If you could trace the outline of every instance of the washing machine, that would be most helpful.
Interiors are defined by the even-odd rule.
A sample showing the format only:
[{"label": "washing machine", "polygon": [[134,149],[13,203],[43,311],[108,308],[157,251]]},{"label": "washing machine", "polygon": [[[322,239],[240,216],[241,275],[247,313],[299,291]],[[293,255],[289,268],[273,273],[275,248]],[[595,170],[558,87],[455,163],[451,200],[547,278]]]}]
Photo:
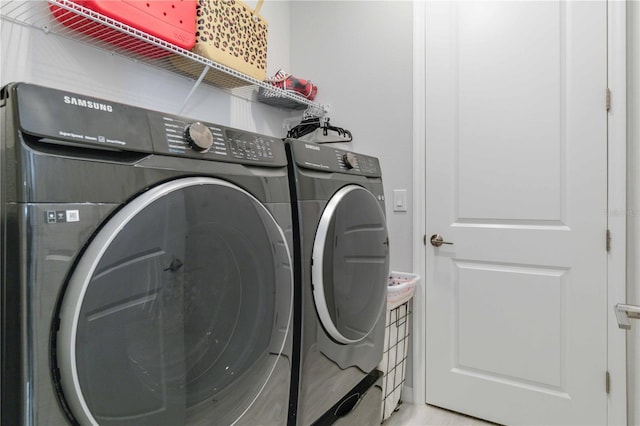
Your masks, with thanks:
[{"label": "washing machine", "polygon": [[3,87],[0,106],[1,292],[1,421],[3,425],[141,425],[286,424],[291,370],[291,326],[293,293],[291,209],[284,143],[279,139],[73,93],[22,83]]},{"label": "washing machine", "polygon": [[355,415],[352,409],[363,407],[362,400],[377,400],[376,417],[379,423],[381,394],[378,380],[381,374],[376,368],[382,358],[383,348],[387,281],[389,272],[389,242],[386,221],[382,176],[379,161],[373,157],[327,146],[295,140],[287,140],[287,150],[294,208],[295,286],[294,370],[291,401],[298,406],[291,411],[290,422],[299,425],[330,424],[345,416]]}]

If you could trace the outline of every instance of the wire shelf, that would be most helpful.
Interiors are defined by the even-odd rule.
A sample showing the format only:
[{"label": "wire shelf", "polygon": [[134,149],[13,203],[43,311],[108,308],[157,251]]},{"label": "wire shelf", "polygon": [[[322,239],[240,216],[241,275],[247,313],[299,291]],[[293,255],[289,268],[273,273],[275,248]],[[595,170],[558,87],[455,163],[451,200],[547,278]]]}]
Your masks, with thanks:
[{"label": "wire shelf", "polygon": [[[222,88],[234,95],[256,99],[256,87],[278,95],[284,102],[273,105],[281,107],[293,105],[297,108],[308,108],[324,111],[323,106],[290,92],[280,89],[184,49],[86,8],[69,0],[3,0],[0,4],[0,18],[6,21],[39,29],[43,31],[94,46],[109,53],[126,57],[136,62],[144,63],[157,68],[169,71],[195,81],[196,87],[200,82]],[[61,13],[55,18],[52,13],[51,7],[57,8]],[[96,24],[104,30],[95,30]],[[84,23],[78,23],[78,19],[84,19]],[[250,95],[246,86],[249,86]]]}]

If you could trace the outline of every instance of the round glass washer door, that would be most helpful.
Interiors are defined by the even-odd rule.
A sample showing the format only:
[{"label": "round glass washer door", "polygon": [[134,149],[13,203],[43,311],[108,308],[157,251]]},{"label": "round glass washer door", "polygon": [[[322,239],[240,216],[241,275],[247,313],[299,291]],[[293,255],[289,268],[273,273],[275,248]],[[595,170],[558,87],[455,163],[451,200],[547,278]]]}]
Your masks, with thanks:
[{"label": "round glass washer door", "polygon": [[62,394],[76,421],[82,424],[118,425],[203,424],[233,424],[247,412],[270,380],[283,380],[288,395],[288,370],[285,381],[275,373],[289,360],[281,359],[291,317],[293,286],[290,253],[282,230],[264,205],[243,189],[218,179],[193,177],[175,180],[151,189],[129,202],[106,223],[91,241],[71,276],[60,306],[60,328],[55,342]]},{"label": "round glass washer door", "polygon": [[371,192],[360,186],[348,185],[337,191],[327,204],[321,216],[317,229],[312,251],[312,265],[311,270],[314,300],[319,317],[324,328],[331,337],[339,343],[348,344],[359,342],[367,336],[374,328],[386,303],[387,284],[389,269],[389,253],[388,234],[384,212],[379,202]]}]

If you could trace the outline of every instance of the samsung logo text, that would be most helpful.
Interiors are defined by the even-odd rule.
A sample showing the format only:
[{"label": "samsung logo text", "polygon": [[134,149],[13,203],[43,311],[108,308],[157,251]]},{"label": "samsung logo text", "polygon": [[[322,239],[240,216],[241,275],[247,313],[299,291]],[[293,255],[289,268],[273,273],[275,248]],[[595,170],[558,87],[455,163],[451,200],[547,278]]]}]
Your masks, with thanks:
[{"label": "samsung logo text", "polygon": [[103,111],[109,112],[113,112],[113,106],[106,104],[69,96],[64,96],[64,101],[66,104],[75,105],[81,107]]},{"label": "samsung logo text", "polygon": [[308,149],[319,151],[320,151],[320,148],[317,146],[306,144],[305,143],[305,147]]}]

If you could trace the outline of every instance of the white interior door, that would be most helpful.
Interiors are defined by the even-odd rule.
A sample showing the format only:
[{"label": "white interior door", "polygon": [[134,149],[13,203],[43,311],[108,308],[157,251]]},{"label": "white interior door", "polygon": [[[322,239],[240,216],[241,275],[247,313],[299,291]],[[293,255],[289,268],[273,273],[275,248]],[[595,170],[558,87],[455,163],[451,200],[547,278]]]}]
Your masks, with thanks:
[{"label": "white interior door", "polygon": [[[426,207],[427,222],[426,296],[426,402],[504,424],[607,424],[605,377],[607,365],[607,269],[605,239],[607,224],[607,122],[605,100],[607,77],[607,6],[605,1],[477,2],[428,2],[426,12]],[[429,237],[436,233],[454,245],[430,246]]]}]

